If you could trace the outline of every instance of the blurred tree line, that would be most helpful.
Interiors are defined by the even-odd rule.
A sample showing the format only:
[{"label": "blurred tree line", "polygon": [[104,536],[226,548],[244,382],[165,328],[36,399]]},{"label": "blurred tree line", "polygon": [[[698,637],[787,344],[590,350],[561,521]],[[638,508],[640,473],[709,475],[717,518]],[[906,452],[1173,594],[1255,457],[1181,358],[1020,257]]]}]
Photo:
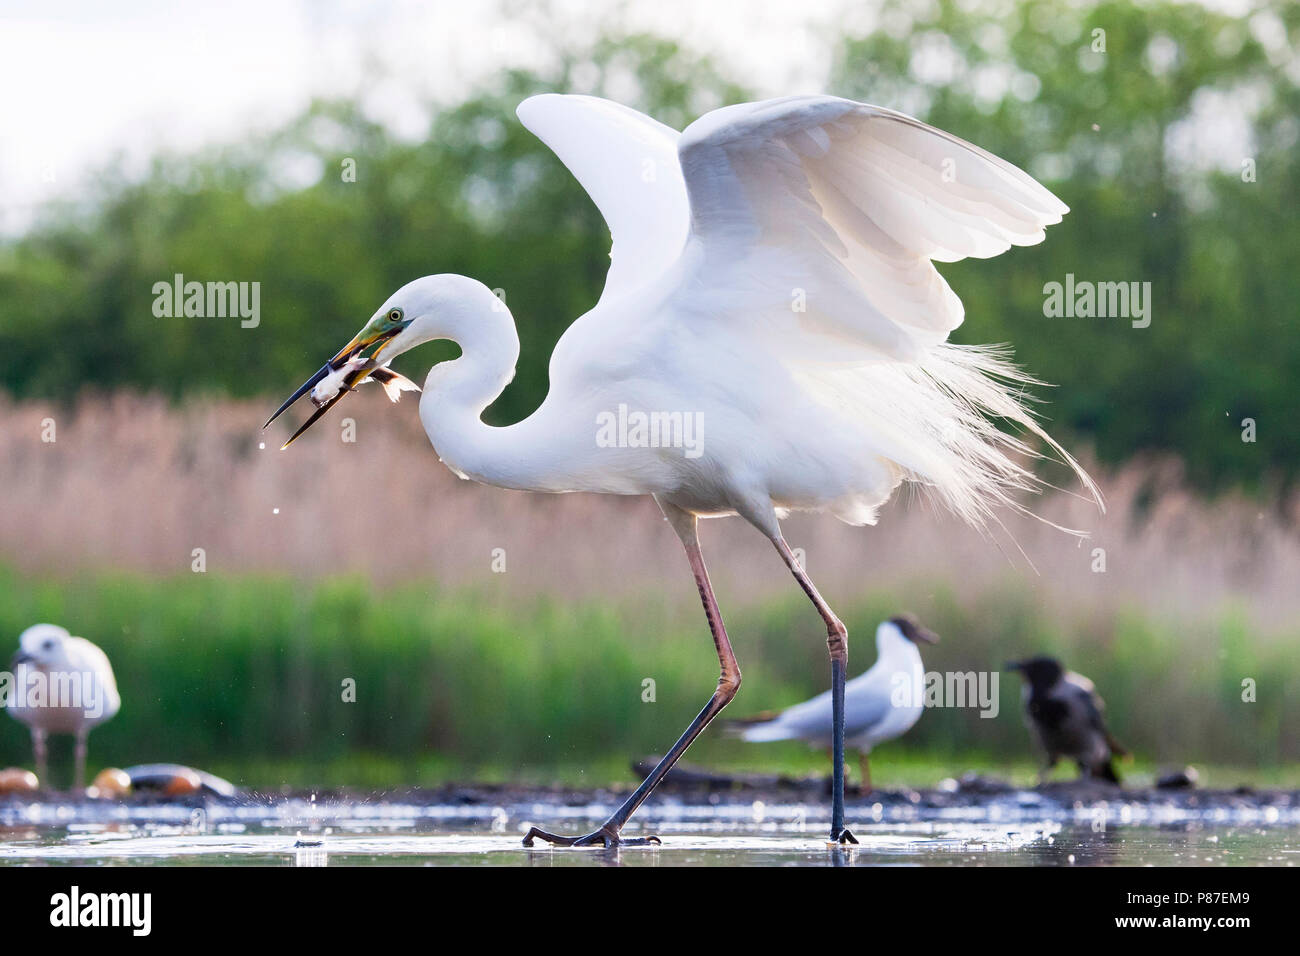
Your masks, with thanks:
[{"label": "blurred tree line", "polygon": [[[1103,2],[1066,6],[1050,0],[1010,0],[981,7],[941,0],[886,3],[872,35],[828,38],[834,56],[829,92],[903,109],[979,144],[1033,172],[1073,208],[1044,244],[990,260],[942,267],[968,311],[958,341],[1013,342],[1020,362],[1059,389],[1039,392],[1055,431],[1092,442],[1105,461],[1151,451],[1176,452],[1200,487],[1291,487],[1300,471],[1300,442],[1295,441],[1300,338],[1291,332],[1300,295],[1298,63],[1300,5],[1264,0],[1236,19],[1191,4]],[[488,414],[496,423],[517,420],[535,408],[545,393],[550,346],[572,320],[596,302],[608,260],[608,235],[600,215],[556,158],[515,120],[514,106],[530,93],[557,90],[611,95],[680,129],[706,110],[753,96],[707,60],[672,41],[650,35],[611,35],[587,48],[561,51],[546,75],[508,70],[454,108],[433,110],[429,134],[416,144],[393,137],[353,102],[320,102],[277,133],[194,156],[159,156],[142,180],[104,171],[95,196],[48,211],[29,232],[0,246],[0,381],[13,395],[71,399],[84,387],[147,389],[175,395],[282,395],[352,334],[396,287],[425,273],[461,272],[503,290],[519,324],[523,353],[516,381]],[[153,286],[179,272],[188,280],[261,282],[261,324],[244,330],[236,319],[155,318]],[[1077,280],[1151,282],[1152,324],[1137,330],[1124,318],[1045,318],[1043,284]],[[1241,441],[1242,419],[1257,420],[1257,442]],[[420,378],[429,354],[398,362]]]}]

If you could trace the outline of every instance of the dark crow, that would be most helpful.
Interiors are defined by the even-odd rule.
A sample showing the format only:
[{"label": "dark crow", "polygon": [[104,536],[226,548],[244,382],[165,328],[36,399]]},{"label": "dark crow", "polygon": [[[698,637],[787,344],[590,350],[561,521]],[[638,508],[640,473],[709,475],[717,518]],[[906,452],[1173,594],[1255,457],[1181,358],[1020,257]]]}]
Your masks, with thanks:
[{"label": "dark crow", "polygon": [[1026,682],[1022,692],[1027,724],[1046,756],[1047,763],[1040,775],[1042,780],[1061,757],[1074,759],[1082,774],[1120,784],[1112,759],[1123,756],[1128,753],[1115,739],[1105,725],[1102,714],[1104,704],[1091,681],[1082,675],[1065,670],[1059,661],[1045,655],[1007,664],[1008,669],[1020,672]]}]

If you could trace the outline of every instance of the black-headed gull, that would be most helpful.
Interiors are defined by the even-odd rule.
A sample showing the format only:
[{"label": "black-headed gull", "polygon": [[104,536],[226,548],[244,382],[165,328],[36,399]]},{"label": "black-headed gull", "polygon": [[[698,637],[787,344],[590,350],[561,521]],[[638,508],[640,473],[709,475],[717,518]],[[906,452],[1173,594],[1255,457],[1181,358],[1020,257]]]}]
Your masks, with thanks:
[{"label": "black-headed gull", "polygon": [[[864,793],[871,789],[869,755],[874,745],[905,734],[918,720],[924,708],[922,694],[917,692],[924,685],[924,670],[917,643],[937,643],[938,637],[922,626],[910,615],[899,615],[881,623],[876,631],[877,659],[870,669],[845,684],[845,745],[859,751]],[[819,747],[829,748],[832,743],[832,694],[828,692],[774,714],[761,715],[732,725],[743,739],[753,742],[802,740]]]}]

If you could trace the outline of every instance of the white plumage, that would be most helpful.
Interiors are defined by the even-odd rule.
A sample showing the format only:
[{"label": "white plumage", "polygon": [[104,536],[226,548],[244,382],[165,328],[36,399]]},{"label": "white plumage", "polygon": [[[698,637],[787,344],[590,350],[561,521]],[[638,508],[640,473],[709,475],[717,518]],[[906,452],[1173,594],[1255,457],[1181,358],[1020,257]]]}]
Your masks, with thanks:
[{"label": "white plumage", "polygon": [[71,636],[65,628],[51,624],[36,624],[23,631],[19,639],[19,650],[10,663],[14,678],[14,694],[5,706],[11,716],[28,726],[32,735],[38,776],[43,786],[47,786],[47,737],[52,734],[66,734],[75,736],[75,785],[79,790],[84,784],[87,737],[90,730],[115,716],[121,703],[114,675],[107,656],[99,647],[84,638]]},{"label": "white plumage", "polygon": [[[900,621],[893,619],[880,623],[876,632],[877,659],[870,669],[845,684],[845,745],[860,752],[864,788],[871,788],[867,757],[875,745],[902,735],[912,728],[923,713],[924,666],[914,638],[908,637]],[[833,740],[832,703],[831,692],[827,691],[807,701],[792,706],[766,719],[757,719],[737,728],[741,737],[750,742],[801,740],[818,747],[830,748]]]},{"label": "white plumage", "polygon": [[[964,519],[977,523],[1035,481],[1021,461],[1022,441],[990,423],[990,416],[1014,422],[1069,460],[1041,431],[1019,399],[1022,376],[995,351],[944,344],[945,336],[963,320],[961,304],[929,260],[993,255],[1015,244],[1036,243],[1067,208],[1027,175],[996,157],[903,115],[831,97],[796,97],[717,110],[678,133],[624,107],[589,97],[544,95],[522,103],[519,116],[567,163],[601,209],[614,236],[610,270],[598,305],[572,325],[553,350],[548,398],[534,416],[514,426],[490,430],[478,416],[511,378],[519,347],[509,311],[487,289],[461,277],[434,276],[412,282],[388,300],[379,315],[397,307],[414,320],[385,348],[390,356],[433,338],[455,338],[467,355],[433,369],[421,413],[439,454],[456,472],[512,488],[662,495],[698,514],[740,513],[771,533],[776,513],[827,509],[850,523],[868,523],[902,479],[919,481]],[[690,412],[701,417],[708,435],[700,462],[657,448],[603,449],[592,441],[595,418],[621,403],[635,409]]]},{"label": "white plumage", "polygon": [[[875,744],[902,735],[915,724],[924,709],[920,696],[912,694],[911,687],[923,685],[924,671],[919,651],[891,622],[883,622],[876,631],[877,659],[870,669],[845,684],[846,745],[868,753]],[[824,747],[830,747],[832,728],[831,696],[829,690],[805,702],[791,706],[769,719],[748,726],[739,734],[743,739],[753,742],[800,740]],[[891,700],[902,682],[906,682],[905,703],[895,707]]]},{"label": "white plumage", "polygon": [[[697,517],[739,514],[770,538],[828,626],[833,687],[843,684],[844,629],[797,562],[780,533],[779,518],[791,510],[825,510],[850,523],[869,524],[900,482],[913,480],[966,520],[978,525],[1038,481],[1023,461],[1032,448],[991,420],[1017,425],[1070,465],[1091,493],[1096,489],[1071,458],[1040,430],[1020,399],[1026,378],[995,350],[949,345],[945,338],[963,319],[961,303],[932,265],[1038,242],[1068,208],[1023,171],[972,145],[894,111],[827,96],[791,97],[715,110],[679,133],[635,111],[587,96],[542,95],[521,103],[519,116],[571,169],[603,214],[612,234],[611,263],[600,301],[565,332],[551,356],[549,394],[534,414],[513,426],[489,427],[480,417],[513,378],[520,345],[509,309],[480,282],[453,274],[419,278],[395,292],[347,346],[279,409],[372,345],[382,362],[434,338],[455,340],[462,355],[430,370],[419,409],[423,424],[442,461],[460,476],[503,487],[535,491],[653,495],[686,547],[722,665],[722,680],[709,705],[630,802],[588,841],[617,842],[621,824],[739,686],[739,672],[708,583],[696,534]],[[655,440],[599,441],[600,422],[617,411],[665,418],[689,416],[701,440],[688,448]],[[834,819],[842,818],[842,788],[837,788]]]},{"label": "white plumage", "polygon": [[317,383],[310,393],[309,399],[319,407],[325,406],[358,381],[378,380],[390,401],[396,403],[404,391],[420,391],[419,386],[388,368],[358,354],[336,369],[331,369],[328,374]]}]

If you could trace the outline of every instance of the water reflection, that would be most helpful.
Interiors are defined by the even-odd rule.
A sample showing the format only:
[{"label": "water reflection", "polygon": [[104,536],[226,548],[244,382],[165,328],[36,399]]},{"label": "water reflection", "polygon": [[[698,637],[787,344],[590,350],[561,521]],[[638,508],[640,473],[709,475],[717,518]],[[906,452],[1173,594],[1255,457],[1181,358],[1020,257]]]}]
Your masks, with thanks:
[{"label": "water reflection", "polygon": [[1065,827],[999,828],[966,824],[936,829],[883,825],[862,829],[860,847],[832,847],[807,833],[751,831],[726,836],[680,829],[664,834],[664,846],[577,850],[521,847],[517,835],[493,833],[490,827],[463,829],[334,831],[327,840],[303,842],[279,827],[247,827],[244,832],[195,834],[189,827],[145,827],[71,833],[62,828],[10,830],[0,846],[0,863],[15,864],[277,864],[300,866],[399,864],[573,866],[741,865],[746,864],[844,866],[871,865],[1201,865],[1294,864],[1300,857],[1300,833],[1294,828],[1209,828],[1201,826],[1143,826],[1095,828],[1074,824]]},{"label": "water reflection", "polygon": [[828,847],[822,838],[825,808],[818,804],[700,805],[669,803],[647,808],[640,825],[663,836],[663,846],[578,850],[520,846],[520,837],[532,819],[543,819],[580,832],[597,824],[608,810],[603,805],[402,805],[377,802],[298,807],[289,801],[279,805],[234,806],[214,803],[204,808],[156,806],[114,806],[107,819],[95,819],[59,806],[0,809],[0,865],[172,864],[330,866],[395,865],[650,866],[675,865],[943,866],[1294,865],[1300,861],[1300,813],[1269,807],[1224,813],[1220,810],[1176,814],[1116,803],[1074,808],[983,806],[955,811],[914,806],[857,808],[859,847]]}]

